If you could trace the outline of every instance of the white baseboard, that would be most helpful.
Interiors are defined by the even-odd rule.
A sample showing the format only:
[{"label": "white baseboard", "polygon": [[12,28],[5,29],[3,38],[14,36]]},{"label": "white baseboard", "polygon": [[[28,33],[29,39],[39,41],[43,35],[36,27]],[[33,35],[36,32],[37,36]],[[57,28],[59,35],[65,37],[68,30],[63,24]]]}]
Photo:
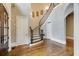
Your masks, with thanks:
[{"label": "white baseboard", "polygon": [[73,37],[67,36],[67,39],[73,39]]},{"label": "white baseboard", "polygon": [[55,41],[62,44],[66,44],[66,41],[58,40],[53,40]]},{"label": "white baseboard", "polygon": [[18,46],[19,44],[15,42],[14,41],[11,45],[11,47]]},{"label": "white baseboard", "polygon": [[13,42],[11,45],[11,47],[16,47],[14,46],[23,45],[27,43],[21,43]]},{"label": "white baseboard", "polygon": [[11,50],[11,48],[9,48],[8,51],[9,53]]},{"label": "white baseboard", "polygon": [[59,40],[59,39],[47,38],[49,39],[62,44],[66,44],[66,41]]}]

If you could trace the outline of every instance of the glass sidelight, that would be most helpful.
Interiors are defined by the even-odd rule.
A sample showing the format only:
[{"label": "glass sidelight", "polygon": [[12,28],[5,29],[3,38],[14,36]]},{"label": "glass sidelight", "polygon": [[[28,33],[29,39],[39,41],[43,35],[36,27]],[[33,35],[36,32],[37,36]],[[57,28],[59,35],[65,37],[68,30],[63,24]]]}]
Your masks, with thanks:
[{"label": "glass sidelight", "polygon": [[3,43],[6,44],[4,43],[8,42],[8,37],[9,39],[8,34],[8,28],[9,30],[8,23],[8,17],[6,13],[4,13],[4,26],[3,30],[4,28],[4,33],[3,37],[4,37]]}]

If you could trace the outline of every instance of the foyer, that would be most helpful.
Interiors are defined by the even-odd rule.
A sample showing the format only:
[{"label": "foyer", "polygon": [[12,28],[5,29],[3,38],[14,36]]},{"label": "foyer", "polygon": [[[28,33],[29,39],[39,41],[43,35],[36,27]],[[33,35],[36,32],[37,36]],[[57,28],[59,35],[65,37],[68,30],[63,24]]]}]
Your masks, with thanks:
[{"label": "foyer", "polygon": [[[1,19],[0,21],[1,27],[2,28],[0,32],[1,32],[0,36],[7,34],[7,36],[5,37],[3,36],[3,39],[1,38],[0,41],[1,43],[0,44],[1,48],[0,46],[1,52],[0,50],[0,55],[17,56],[73,56],[74,54],[74,29],[73,31],[74,27],[74,4],[72,3],[63,3],[65,4],[61,3],[13,3],[9,4],[5,4],[2,6],[6,11],[8,13],[7,17],[8,15],[8,19],[7,23],[4,19],[4,21],[2,20],[6,16],[2,17],[4,12],[5,12],[5,11],[0,15]],[[5,31],[5,26],[3,25],[7,25],[7,32],[5,32],[6,30]],[[2,12],[3,8],[2,11],[0,8],[0,12]],[[7,7],[4,6],[8,5],[7,6]],[[6,41],[4,39],[8,40]],[[6,54],[4,52],[5,50]],[[2,47],[5,46],[7,47]],[[6,44],[4,43],[6,42]]]}]

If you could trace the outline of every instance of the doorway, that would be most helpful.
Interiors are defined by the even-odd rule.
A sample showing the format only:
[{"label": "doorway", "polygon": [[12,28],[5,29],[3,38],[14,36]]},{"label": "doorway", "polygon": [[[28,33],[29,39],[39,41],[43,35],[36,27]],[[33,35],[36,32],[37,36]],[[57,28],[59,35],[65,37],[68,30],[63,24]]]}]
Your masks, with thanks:
[{"label": "doorway", "polygon": [[66,44],[67,50],[70,55],[71,55],[75,54],[73,53],[74,51],[73,47],[74,49],[74,34],[73,36],[74,32],[74,20],[73,16],[74,18],[74,13],[73,12],[69,14],[66,18]]}]

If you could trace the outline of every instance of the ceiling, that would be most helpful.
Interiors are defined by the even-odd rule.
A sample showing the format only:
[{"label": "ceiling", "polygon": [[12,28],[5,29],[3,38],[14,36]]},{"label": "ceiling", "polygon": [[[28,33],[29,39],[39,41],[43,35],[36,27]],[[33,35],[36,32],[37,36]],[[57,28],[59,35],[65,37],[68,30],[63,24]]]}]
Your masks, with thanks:
[{"label": "ceiling", "polygon": [[14,3],[10,6],[14,9],[13,10],[17,11],[17,14],[19,14],[19,13],[26,16],[30,8],[29,7],[31,6],[27,3]]}]

